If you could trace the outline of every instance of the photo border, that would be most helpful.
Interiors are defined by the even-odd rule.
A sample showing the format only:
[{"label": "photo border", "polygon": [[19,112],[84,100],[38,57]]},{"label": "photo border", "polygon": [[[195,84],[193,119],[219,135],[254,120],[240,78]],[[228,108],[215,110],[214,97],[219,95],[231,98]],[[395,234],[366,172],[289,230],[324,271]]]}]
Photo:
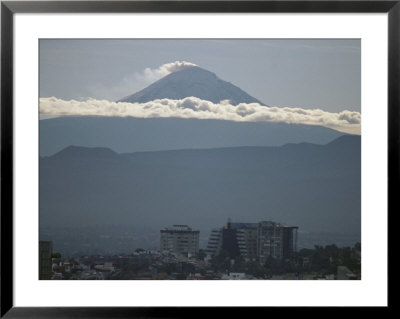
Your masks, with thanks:
[{"label": "photo border", "polygon": [[[274,1],[1,1],[1,8],[1,262],[0,266],[1,276],[1,316],[24,318],[33,317],[47,318],[64,317],[95,318],[116,317],[120,318],[145,317],[186,317],[211,311],[216,315],[226,315],[231,312],[236,312],[235,308],[217,307],[219,308],[202,307],[195,310],[191,307],[157,307],[153,308],[133,307],[13,307],[13,300],[13,210],[13,128],[13,38],[14,34],[13,25],[14,13],[164,13],[218,13],[222,12],[239,13],[354,13],[388,13],[388,176],[388,218],[397,211],[399,179],[399,158],[400,131],[399,127],[400,111],[400,1],[279,1]],[[250,307],[247,311],[264,311],[270,313],[283,311],[278,307]],[[286,307],[300,313],[311,307]],[[390,252],[391,233],[388,228],[388,247]],[[390,295],[388,294],[388,306],[380,309],[390,309]],[[339,311],[341,307],[330,307],[330,311]],[[326,307],[312,307],[326,312]],[[387,225],[391,225],[389,218]],[[388,290],[390,282],[388,276]]]}]

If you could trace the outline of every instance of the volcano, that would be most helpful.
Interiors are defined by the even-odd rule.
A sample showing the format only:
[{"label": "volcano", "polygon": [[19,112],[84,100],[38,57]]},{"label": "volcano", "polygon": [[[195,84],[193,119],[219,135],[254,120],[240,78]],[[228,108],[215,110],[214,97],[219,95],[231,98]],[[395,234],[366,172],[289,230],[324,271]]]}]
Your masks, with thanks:
[{"label": "volcano", "polygon": [[238,87],[230,83],[219,78],[216,74],[196,66],[191,66],[182,70],[171,73],[138,92],[121,99],[117,102],[143,103],[158,99],[182,99],[188,97],[195,97],[217,103],[225,100],[229,100],[230,104],[235,105],[242,103],[255,103],[264,104]]},{"label": "volcano", "polygon": [[[120,153],[185,149],[201,149],[227,147],[252,146],[279,146],[288,143],[300,143],[305,142],[319,144],[326,144],[344,134],[326,127],[309,125],[267,122],[238,122],[225,120],[169,117],[137,118],[131,117],[70,116],[40,120],[40,156],[46,156],[51,155],[71,145],[90,147],[105,147],[110,148]],[[258,103],[262,105],[266,105],[236,86],[219,78],[213,73],[197,66],[189,66],[171,73],[138,92],[119,100],[119,102],[144,103],[159,99],[179,100],[190,97],[194,97],[216,103],[229,100],[231,105],[237,105],[241,103]]]}]

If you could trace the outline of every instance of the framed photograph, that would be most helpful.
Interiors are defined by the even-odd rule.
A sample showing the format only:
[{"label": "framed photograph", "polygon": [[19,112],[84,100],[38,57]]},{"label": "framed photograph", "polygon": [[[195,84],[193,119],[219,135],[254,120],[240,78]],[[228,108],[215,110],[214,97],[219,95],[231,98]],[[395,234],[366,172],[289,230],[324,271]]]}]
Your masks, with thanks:
[{"label": "framed photograph", "polygon": [[1,317],[185,317],[192,311],[230,312],[242,306],[252,312],[304,308],[378,307],[389,310],[389,212],[396,210],[399,181],[399,52],[400,4],[396,1],[193,1],[1,1]]}]

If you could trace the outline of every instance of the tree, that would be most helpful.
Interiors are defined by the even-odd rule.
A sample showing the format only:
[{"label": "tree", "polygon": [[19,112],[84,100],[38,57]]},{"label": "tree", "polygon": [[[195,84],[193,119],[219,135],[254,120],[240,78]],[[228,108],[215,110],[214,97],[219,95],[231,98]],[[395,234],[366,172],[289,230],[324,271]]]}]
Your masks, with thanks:
[{"label": "tree", "polygon": [[214,271],[222,272],[229,271],[231,266],[230,264],[230,260],[229,253],[225,250],[221,250],[221,252],[217,255],[213,257],[210,261],[211,266]]}]

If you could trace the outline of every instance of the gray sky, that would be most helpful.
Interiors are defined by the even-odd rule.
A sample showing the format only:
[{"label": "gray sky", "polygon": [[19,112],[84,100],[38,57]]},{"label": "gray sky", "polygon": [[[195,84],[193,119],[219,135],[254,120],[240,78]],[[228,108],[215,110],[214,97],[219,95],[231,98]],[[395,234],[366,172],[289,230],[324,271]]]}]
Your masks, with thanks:
[{"label": "gray sky", "polygon": [[190,62],[215,73],[222,79],[232,83],[266,104],[272,106],[282,106],[308,108],[318,108],[331,112],[339,112],[343,110],[361,111],[361,40],[356,40],[40,40],[40,97],[55,97],[66,100],[73,99],[84,100],[88,98],[116,100],[144,88],[154,80],[145,69],[157,70],[163,64],[180,60]]}]

